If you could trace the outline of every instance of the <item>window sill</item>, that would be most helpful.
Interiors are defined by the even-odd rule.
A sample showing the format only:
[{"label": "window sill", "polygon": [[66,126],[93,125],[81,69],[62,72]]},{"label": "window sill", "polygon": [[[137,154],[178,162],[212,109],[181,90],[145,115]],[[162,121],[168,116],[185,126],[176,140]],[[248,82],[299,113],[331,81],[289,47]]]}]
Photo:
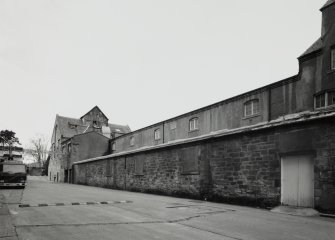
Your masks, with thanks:
[{"label": "window sill", "polygon": [[261,116],[261,114],[257,113],[259,114],[249,115],[251,116],[246,116],[242,118],[244,120],[253,118]]},{"label": "window sill", "polygon": [[319,111],[326,111],[331,109],[335,109],[335,105],[334,104],[332,105],[327,106],[323,107],[319,107],[319,108],[314,107],[314,110]]},{"label": "window sill", "polygon": [[334,74],[335,73],[335,69],[333,69],[329,71],[328,70],[327,74]]}]

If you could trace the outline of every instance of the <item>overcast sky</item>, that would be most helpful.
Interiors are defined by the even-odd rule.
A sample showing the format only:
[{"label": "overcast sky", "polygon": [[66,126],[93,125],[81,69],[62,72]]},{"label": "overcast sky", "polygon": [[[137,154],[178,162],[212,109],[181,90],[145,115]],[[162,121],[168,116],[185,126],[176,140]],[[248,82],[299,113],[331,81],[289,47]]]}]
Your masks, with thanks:
[{"label": "overcast sky", "polygon": [[296,58],[306,50],[320,35],[321,27],[321,14],[319,10],[327,0],[246,0],[238,1],[216,0],[37,0],[0,0],[0,94],[1,98],[0,129],[9,129],[14,131],[25,146],[37,133],[51,136],[56,114],[70,117],[79,118],[97,104],[112,123],[127,124],[134,130],[181,114],[294,75],[298,72],[298,62]]}]

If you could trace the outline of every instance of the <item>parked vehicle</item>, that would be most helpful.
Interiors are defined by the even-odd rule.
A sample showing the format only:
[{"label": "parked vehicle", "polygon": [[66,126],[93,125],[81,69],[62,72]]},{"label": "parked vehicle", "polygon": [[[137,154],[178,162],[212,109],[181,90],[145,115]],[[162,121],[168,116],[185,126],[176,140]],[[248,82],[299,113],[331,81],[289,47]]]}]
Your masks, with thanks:
[{"label": "parked vehicle", "polygon": [[0,187],[19,187],[23,188],[26,186],[27,176],[27,169],[25,164],[21,162],[15,161],[3,161],[5,162],[0,162]]}]

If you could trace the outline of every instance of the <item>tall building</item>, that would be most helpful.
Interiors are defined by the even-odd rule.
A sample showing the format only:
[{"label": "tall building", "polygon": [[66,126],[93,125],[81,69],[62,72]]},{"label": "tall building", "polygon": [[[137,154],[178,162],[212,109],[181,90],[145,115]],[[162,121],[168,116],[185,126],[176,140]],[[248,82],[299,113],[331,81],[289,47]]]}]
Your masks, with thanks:
[{"label": "tall building", "polygon": [[[73,179],[72,170],[72,160],[79,158],[83,159],[103,155],[109,153],[109,139],[117,137],[130,132],[129,126],[114,124],[109,124],[109,120],[101,110],[96,106],[79,119],[65,117],[56,115],[55,123],[53,129],[51,144],[51,153],[49,157],[50,160],[48,170],[49,179],[58,182],[69,182]],[[81,141],[75,141],[79,139]]]}]

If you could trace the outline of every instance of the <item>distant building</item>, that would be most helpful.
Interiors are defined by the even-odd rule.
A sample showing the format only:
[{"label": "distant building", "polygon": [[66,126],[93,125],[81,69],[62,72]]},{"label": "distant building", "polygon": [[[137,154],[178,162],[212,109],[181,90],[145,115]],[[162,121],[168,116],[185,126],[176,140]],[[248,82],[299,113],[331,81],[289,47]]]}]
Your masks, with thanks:
[{"label": "distant building", "polygon": [[240,95],[111,139],[111,154],[90,159],[83,158],[73,164],[75,183],[102,186],[119,189],[192,197],[233,203],[254,204],[265,206],[273,206],[281,204],[302,207],[314,207],[322,211],[335,211],[335,0],[330,0],[321,8],[322,16],[322,35],[308,50],[299,57],[299,71],[297,75]]},{"label": "distant building", "polygon": [[43,174],[44,168],[42,164],[35,162],[33,163],[26,164],[27,166],[27,174],[31,176],[42,176]]},{"label": "distant building", "polygon": [[54,126],[52,135],[50,160],[48,170],[48,175],[50,180],[60,182],[71,182],[72,177],[72,163],[74,160],[90,158],[96,156],[100,156],[109,153],[109,139],[117,137],[130,132],[129,126],[113,124],[108,123],[109,119],[105,115],[96,105],[94,108],[80,118],[78,119],[65,117],[57,115]]}]

